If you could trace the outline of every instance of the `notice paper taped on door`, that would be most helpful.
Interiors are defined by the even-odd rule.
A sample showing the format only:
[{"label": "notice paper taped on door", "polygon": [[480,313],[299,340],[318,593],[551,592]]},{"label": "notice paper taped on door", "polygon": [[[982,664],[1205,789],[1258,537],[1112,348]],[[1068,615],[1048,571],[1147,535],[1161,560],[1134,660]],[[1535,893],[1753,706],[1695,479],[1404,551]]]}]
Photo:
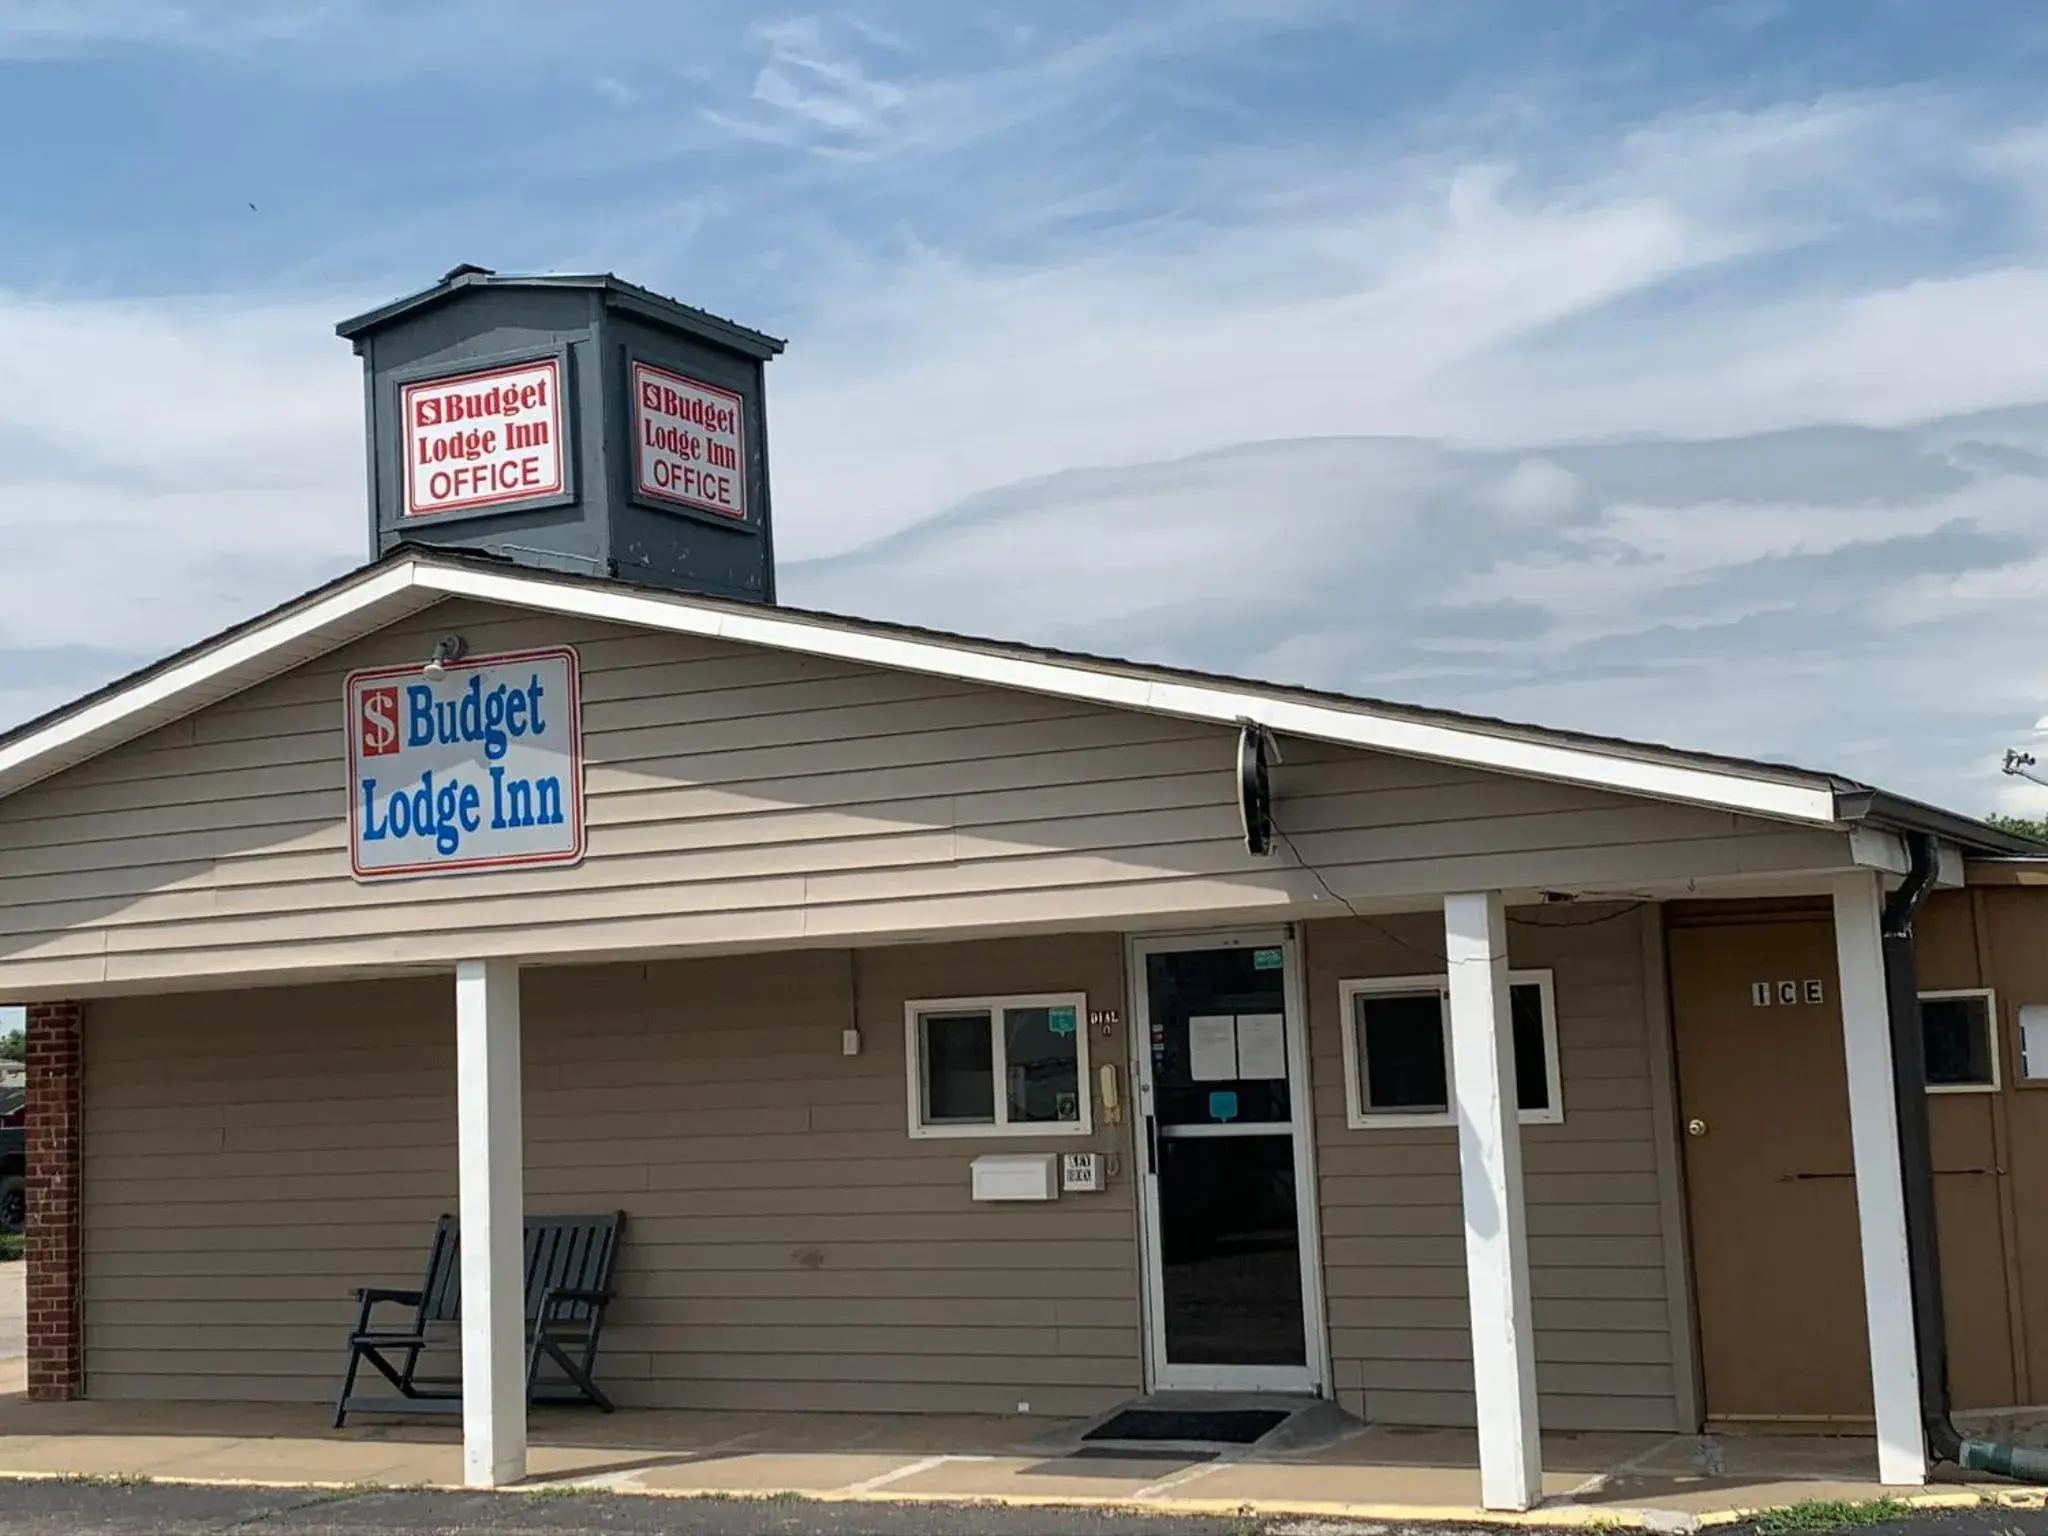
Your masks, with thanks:
[{"label": "notice paper taped on door", "polygon": [[1236,1017],[1231,1015],[1191,1016],[1188,1021],[1189,1069],[1191,1080],[1198,1082],[1233,1081],[1239,1077],[1236,1025]]},{"label": "notice paper taped on door", "polygon": [[1280,1080],[1287,1076],[1284,1015],[1276,1013],[1238,1015],[1236,1019],[1236,1042],[1237,1076],[1242,1079]]}]

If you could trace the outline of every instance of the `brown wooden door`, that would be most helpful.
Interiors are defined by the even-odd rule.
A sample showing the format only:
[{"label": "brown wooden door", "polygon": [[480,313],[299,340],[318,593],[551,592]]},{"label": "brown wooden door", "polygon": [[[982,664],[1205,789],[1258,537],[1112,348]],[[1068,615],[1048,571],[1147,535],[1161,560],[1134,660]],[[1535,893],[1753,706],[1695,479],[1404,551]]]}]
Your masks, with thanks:
[{"label": "brown wooden door", "polygon": [[[1706,1409],[1711,1418],[1863,1420],[1871,1411],[1858,1230],[1832,923],[1823,918],[1675,928],[1670,935],[1670,976]],[[2004,1298],[2004,1256],[1987,1101],[1979,1096],[1936,1095],[1930,1109],[1951,1385],[1958,1408],[2010,1404],[2015,1391],[2010,1328]],[[1752,985],[1797,982],[1800,1002],[1756,1005]],[[1810,979],[1822,982],[1820,1003],[1804,1000]]]},{"label": "brown wooden door", "polygon": [[[1676,929],[1670,934],[1669,960],[1696,1297],[1707,1412],[1716,1419],[1868,1420],[1872,1408],[1832,923],[1824,919]],[[1797,982],[1801,1001],[1756,1006],[1752,985]],[[1822,981],[1820,1003],[1803,1000],[1808,980]]]}]

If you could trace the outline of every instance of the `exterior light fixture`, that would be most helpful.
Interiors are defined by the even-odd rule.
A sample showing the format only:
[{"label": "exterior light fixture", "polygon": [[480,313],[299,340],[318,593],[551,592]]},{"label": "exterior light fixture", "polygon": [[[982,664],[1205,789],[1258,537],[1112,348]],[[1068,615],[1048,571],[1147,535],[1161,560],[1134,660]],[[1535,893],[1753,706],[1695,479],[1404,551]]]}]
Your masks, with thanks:
[{"label": "exterior light fixture", "polygon": [[1240,720],[1236,772],[1241,823],[1247,852],[1254,856],[1264,856],[1272,853],[1274,838],[1268,763],[1279,761],[1277,745],[1264,727],[1249,720]]},{"label": "exterior light fixture", "polygon": [[438,682],[445,678],[447,666],[462,659],[468,652],[467,643],[463,636],[450,634],[437,641],[431,655],[422,668],[422,675],[431,681]]}]

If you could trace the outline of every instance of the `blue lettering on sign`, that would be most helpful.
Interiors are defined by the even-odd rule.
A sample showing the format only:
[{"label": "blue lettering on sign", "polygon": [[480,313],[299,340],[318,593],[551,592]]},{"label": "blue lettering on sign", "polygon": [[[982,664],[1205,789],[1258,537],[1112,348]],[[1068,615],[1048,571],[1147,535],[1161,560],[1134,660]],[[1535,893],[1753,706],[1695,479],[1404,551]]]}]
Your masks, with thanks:
[{"label": "blue lettering on sign", "polygon": [[472,674],[465,690],[454,700],[436,700],[434,688],[421,682],[407,686],[407,748],[482,742],[486,759],[495,763],[504,757],[512,740],[546,735],[548,727],[541,703],[547,693],[536,672],[522,689],[501,682],[487,693],[483,690],[481,674]]},{"label": "blue lettering on sign", "polygon": [[[430,840],[439,856],[453,857],[460,849],[464,835],[481,831],[483,798],[478,786],[453,777],[437,782],[433,770],[426,770],[414,785],[385,791],[374,776],[360,779],[359,794],[364,842],[415,839]],[[508,778],[501,767],[491,767],[491,829],[562,824],[565,818],[563,789],[559,777]]]}]

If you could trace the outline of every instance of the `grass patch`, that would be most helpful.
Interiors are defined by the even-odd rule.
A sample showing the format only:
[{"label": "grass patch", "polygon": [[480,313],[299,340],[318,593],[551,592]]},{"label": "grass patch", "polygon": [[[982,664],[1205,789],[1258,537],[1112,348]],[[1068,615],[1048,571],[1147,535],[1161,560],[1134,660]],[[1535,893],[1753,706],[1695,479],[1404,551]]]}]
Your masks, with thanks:
[{"label": "grass patch", "polygon": [[540,1486],[526,1491],[525,1496],[529,1502],[539,1502],[592,1497],[612,1491],[605,1488],[557,1483]]},{"label": "grass patch", "polygon": [[25,1236],[18,1234],[0,1234],[0,1263],[20,1261],[25,1257]]},{"label": "grass patch", "polygon": [[1913,1512],[1909,1505],[1893,1498],[1858,1502],[1831,1500],[1805,1501],[1761,1514],[1754,1523],[1759,1536],[1788,1536],[1792,1533],[1832,1532],[1893,1522],[1908,1518]]},{"label": "grass patch", "polygon": [[135,1487],[151,1485],[154,1481],[149,1475],[132,1473],[114,1474],[98,1474],[86,1473],[61,1476],[57,1481],[69,1485],[96,1487]]}]

